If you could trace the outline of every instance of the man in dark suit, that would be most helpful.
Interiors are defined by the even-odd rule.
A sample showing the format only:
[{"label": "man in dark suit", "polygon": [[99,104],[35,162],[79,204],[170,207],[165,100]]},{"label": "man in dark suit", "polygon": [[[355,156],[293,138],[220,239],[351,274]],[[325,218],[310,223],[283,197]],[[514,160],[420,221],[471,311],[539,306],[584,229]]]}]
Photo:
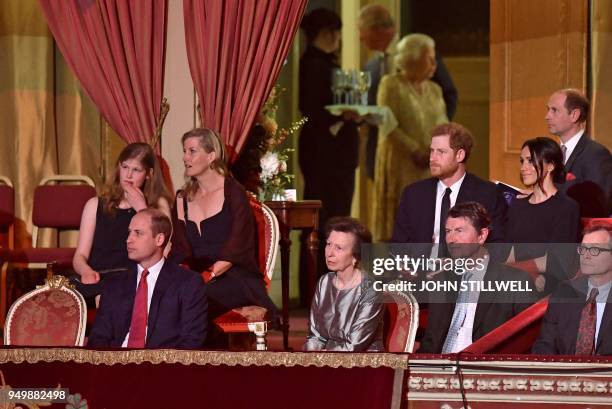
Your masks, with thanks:
[{"label": "man in dark suit", "polygon": [[[450,209],[446,223],[446,234],[450,254],[455,263],[454,271],[444,271],[435,276],[436,283],[454,283],[458,290],[436,291],[430,294],[428,324],[418,352],[425,353],[455,353],[464,349],[472,343],[519,313],[535,302],[537,295],[531,279],[527,273],[502,265],[493,263],[483,245],[488,237],[490,219],[482,205],[475,202],[462,202]],[[472,268],[468,268],[468,260],[472,260]],[[458,266],[464,266],[462,272]]]},{"label": "man in dark suit", "polygon": [[[502,194],[493,183],[485,181],[466,171],[466,166],[473,144],[473,137],[467,129],[459,124],[453,122],[435,127],[432,131],[432,138],[430,150],[430,170],[433,177],[412,184],[406,187],[402,193],[393,231],[392,243],[440,243],[440,255],[445,255],[444,242],[444,224],[448,209],[458,203],[473,201],[481,203],[486,209],[492,220],[488,242],[503,242],[507,208],[507,204]],[[438,256],[436,246],[431,256]],[[431,251],[431,244],[427,247]]]},{"label": "man in dark suit", "polygon": [[548,308],[544,317],[539,337],[532,349],[533,354],[588,355],[612,355],[612,295],[610,289],[612,285],[612,225],[604,222],[594,222],[585,228],[582,244],[578,247],[582,276],[561,284],[551,295]]},{"label": "man in dark suit", "polygon": [[548,101],[546,119],[549,131],[560,138],[561,148],[564,153],[565,170],[568,174],[568,179],[563,188],[569,196],[573,198],[579,203],[582,217],[608,217],[612,212],[612,156],[608,148],[592,140],[585,132],[585,127],[590,105],[588,99],[579,91],[572,89],[563,89],[552,94]]},{"label": "man in dark suit", "polygon": [[[383,76],[393,72],[387,51],[391,42],[396,34],[395,22],[386,8],[378,4],[371,4],[361,8],[358,24],[361,41],[370,51],[374,51],[378,54],[368,61],[364,69],[371,73],[371,85],[368,92],[368,105],[377,105],[377,94],[380,81]],[[442,89],[448,117],[451,121],[456,112],[458,93],[451,77],[439,53],[436,53],[437,68],[431,80],[439,85]],[[366,171],[369,178],[373,179],[378,135],[378,128],[370,125],[366,148]]]},{"label": "man in dark suit", "polygon": [[168,217],[159,210],[149,208],[140,211],[131,219],[127,241],[128,257],[137,263],[128,272],[120,274],[105,283],[97,316],[89,337],[88,346],[99,347],[162,348],[196,349],[202,346],[206,337],[207,315],[207,304],[204,284],[200,276],[194,272],[183,268],[164,259],[163,252],[171,234],[171,223]]}]

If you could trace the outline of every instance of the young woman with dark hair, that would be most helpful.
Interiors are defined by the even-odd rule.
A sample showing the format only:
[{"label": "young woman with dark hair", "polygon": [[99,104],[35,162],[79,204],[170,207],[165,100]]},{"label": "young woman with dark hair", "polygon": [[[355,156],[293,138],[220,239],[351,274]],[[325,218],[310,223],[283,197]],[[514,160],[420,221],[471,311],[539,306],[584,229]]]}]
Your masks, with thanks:
[{"label": "young woman with dark hair", "polygon": [[[533,260],[540,275],[535,278],[536,288],[542,292],[550,292],[558,281],[567,279],[575,272],[576,260],[572,251],[565,251],[564,244],[577,242],[579,233],[580,215],[577,203],[557,188],[555,184],[562,183],[565,179],[562,150],[553,139],[546,137],[538,137],[526,141],[522,146],[520,157],[520,166],[521,177],[524,185],[533,189],[533,193],[522,199],[515,199],[509,209],[506,233],[506,241],[513,244],[508,260],[510,262]],[[544,243],[548,245],[536,245]]]}]

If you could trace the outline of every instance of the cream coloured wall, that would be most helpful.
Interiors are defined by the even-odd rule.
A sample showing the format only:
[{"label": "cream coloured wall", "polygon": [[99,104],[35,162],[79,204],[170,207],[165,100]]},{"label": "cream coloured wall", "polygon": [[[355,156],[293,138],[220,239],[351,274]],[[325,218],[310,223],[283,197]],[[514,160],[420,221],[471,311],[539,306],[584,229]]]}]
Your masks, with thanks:
[{"label": "cream coloured wall", "polygon": [[168,0],[167,39],[164,86],[164,95],[167,99],[170,107],[164,126],[162,136],[162,155],[166,160],[170,168],[174,187],[178,189],[183,183],[183,177],[182,148],[179,140],[183,134],[196,125],[196,102],[194,85],[190,75],[185,45],[183,6],[183,0]]},{"label": "cream coloured wall", "polygon": [[468,170],[485,179],[489,179],[489,57],[445,57],[444,61],[452,77],[458,92],[459,98],[458,109],[453,120],[467,127],[473,134],[475,141],[475,146],[469,159]]}]

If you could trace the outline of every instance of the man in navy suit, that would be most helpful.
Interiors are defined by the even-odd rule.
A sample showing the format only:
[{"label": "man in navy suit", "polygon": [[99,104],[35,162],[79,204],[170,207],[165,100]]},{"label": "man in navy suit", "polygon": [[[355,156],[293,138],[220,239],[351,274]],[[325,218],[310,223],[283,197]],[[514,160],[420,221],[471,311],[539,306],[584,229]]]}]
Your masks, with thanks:
[{"label": "man in navy suit", "polygon": [[[387,51],[396,33],[395,23],[388,10],[381,5],[373,4],[361,8],[358,24],[360,32],[360,40],[368,49],[378,54],[369,60],[364,68],[371,73],[371,84],[368,94],[368,105],[376,105],[378,88],[381,78],[385,75],[393,72]],[[451,77],[439,53],[436,52],[436,58],[437,68],[431,80],[442,87],[443,96],[446,106],[447,116],[451,121],[456,112],[458,93]],[[369,178],[373,179],[378,135],[378,128],[371,125],[366,145],[366,171]]]},{"label": "man in navy suit", "polygon": [[[466,166],[473,144],[473,138],[469,130],[459,124],[453,122],[437,126],[432,131],[430,150],[430,170],[432,177],[407,186],[402,193],[393,231],[392,243],[418,243],[429,244],[422,254],[429,253],[433,243],[444,243],[445,239],[444,227],[448,210],[456,204],[470,201],[477,202],[484,206],[492,221],[487,242],[503,242],[506,218],[507,204],[502,194],[493,183],[481,179],[466,171]],[[435,257],[439,255],[435,245],[431,256]],[[496,254],[491,253],[494,260],[499,261]]]},{"label": "man in navy suit", "polygon": [[549,132],[559,137],[564,155],[565,170],[569,175],[568,180],[562,188],[567,191],[567,194],[579,203],[582,217],[608,217],[612,212],[612,157],[608,148],[592,140],[585,132],[585,127],[590,105],[588,100],[581,92],[574,89],[563,89],[552,94],[548,101],[546,119]]},{"label": "man in navy suit", "polygon": [[[443,271],[433,278],[440,283],[455,283],[458,290],[431,292],[429,300],[428,324],[418,352],[423,353],[457,353],[518,314],[535,302],[537,298],[535,287],[528,273],[504,265],[491,262],[488,252],[483,245],[488,236],[490,219],[483,206],[475,202],[461,202],[449,210],[445,226],[449,247],[449,255],[456,260],[474,260],[473,268],[462,271]],[[478,283],[469,283],[480,280],[486,288],[493,288],[506,282],[520,283],[521,289],[515,290],[480,291]]]},{"label": "man in navy suit", "polygon": [[584,355],[612,355],[612,294],[610,290],[612,286],[612,225],[604,222],[594,222],[585,228],[582,243],[578,248],[582,277],[560,284],[551,296],[548,308],[544,317],[539,337],[532,349],[532,353],[539,354]]},{"label": "man in navy suit", "polygon": [[207,305],[204,282],[199,275],[170,262],[163,257],[163,251],[171,235],[171,220],[159,210],[149,208],[140,211],[131,219],[127,241],[128,257],[136,263],[128,272],[120,274],[105,283],[102,293],[100,305],[88,342],[88,346],[99,347],[159,348],[197,349],[202,346],[206,337],[207,315]]}]

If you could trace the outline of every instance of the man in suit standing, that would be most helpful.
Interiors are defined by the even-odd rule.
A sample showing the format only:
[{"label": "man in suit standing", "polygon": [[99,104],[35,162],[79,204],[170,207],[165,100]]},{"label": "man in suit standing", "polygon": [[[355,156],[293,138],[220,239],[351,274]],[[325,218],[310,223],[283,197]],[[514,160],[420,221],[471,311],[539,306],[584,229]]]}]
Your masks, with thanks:
[{"label": "man in suit standing", "polygon": [[502,194],[493,183],[485,181],[466,171],[466,166],[473,144],[473,138],[469,130],[459,124],[453,122],[437,126],[432,131],[430,150],[430,170],[432,177],[407,186],[402,193],[393,231],[392,243],[439,243],[439,248],[433,245],[432,257],[447,255],[444,227],[448,210],[456,204],[469,201],[479,202],[486,209],[492,220],[488,242],[503,242],[507,208],[507,204]]},{"label": "man in suit standing", "polygon": [[163,257],[163,251],[171,235],[172,226],[168,217],[159,210],[148,208],[140,211],[131,219],[127,241],[128,257],[136,263],[128,272],[117,275],[104,284],[100,305],[88,342],[88,346],[99,347],[156,348],[171,348],[196,349],[202,346],[206,337],[207,315],[207,305],[204,282],[199,275],[170,262]]},{"label": "man in suit standing", "polygon": [[612,285],[612,225],[604,222],[593,222],[585,228],[582,243],[578,248],[582,276],[570,281],[560,284],[551,296],[547,311],[544,317],[539,337],[532,349],[532,354],[586,355],[612,355],[612,295],[610,289]]},{"label": "man in suit standing", "polygon": [[580,205],[582,217],[606,217],[612,213],[612,157],[609,150],[604,146],[592,140],[584,131],[589,110],[589,100],[580,92],[573,89],[563,89],[552,94],[548,101],[546,119],[549,132],[559,137],[564,155],[565,171],[570,174],[564,187],[568,195],[576,200]]},{"label": "man in suit standing", "polygon": [[[391,42],[396,34],[395,22],[386,8],[378,4],[370,4],[360,10],[358,25],[360,32],[360,41],[370,50],[376,52],[375,56],[368,61],[364,69],[371,73],[371,84],[368,94],[368,105],[377,105],[377,94],[380,81],[383,76],[393,72],[388,51]],[[447,111],[447,116],[451,121],[456,111],[458,94],[452,79],[439,53],[436,53],[437,68],[431,80],[437,83],[442,89]],[[366,171],[369,178],[373,179],[374,175],[378,128],[370,125],[366,148]]]},{"label": "man in suit standing", "polygon": [[[458,291],[435,291],[429,298],[429,313],[428,324],[418,353],[455,353],[464,349],[475,341],[516,315],[535,302],[537,295],[532,281],[527,273],[491,261],[488,253],[483,245],[489,233],[490,218],[482,205],[475,202],[462,202],[450,209],[446,223],[446,235],[450,254],[455,263],[455,271],[445,271],[435,276],[437,282],[456,283]],[[459,276],[457,266],[465,266],[465,272]],[[468,268],[468,260],[472,260],[472,268]],[[516,283],[514,290],[510,283]],[[503,285],[509,286],[504,290]]]}]

